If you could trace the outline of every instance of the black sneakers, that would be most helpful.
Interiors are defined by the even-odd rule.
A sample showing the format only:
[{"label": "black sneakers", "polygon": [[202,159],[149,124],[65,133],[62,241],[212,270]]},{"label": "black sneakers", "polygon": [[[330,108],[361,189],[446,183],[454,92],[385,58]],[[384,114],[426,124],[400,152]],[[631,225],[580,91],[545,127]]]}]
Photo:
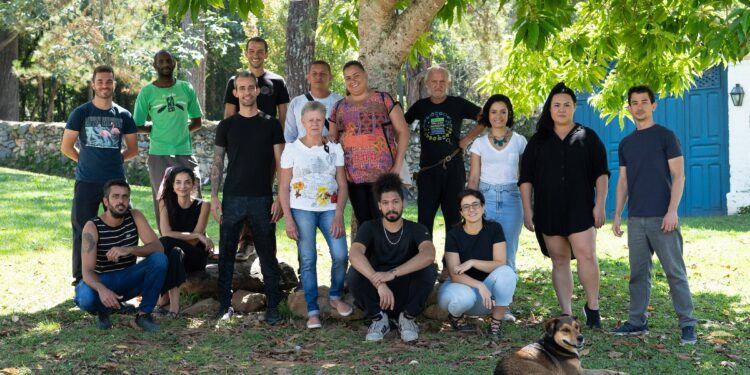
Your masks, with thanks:
[{"label": "black sneakers", "polygon": [[633,325],[626,321],[624,324],[614,330],[613,333],[616,336],[632,336],[644,334],[644,335],[648,334],[648,321],[642,326],[637,326]]},{"label": "black sneakers", "polygon": [[681,329],[681,345],[694,345],[697,341],[695,326],[686,326]]},{"label": "black sneakers", "polygon": [[101,330],[103,330],[112,329],[111,314],[109,309],[105,309],[104,311],[100,312],[97,313],[97,320],[96,327]]},{"label": "black sneakers", "polygon": [[586,319],[586,326],[590,328],[594,328],[601,329],[601,318],[598,310],[593,310],[588,308],[587,303],[583,306],[583,312]]},{"label": "black sneakers", "polygon": [[279,323],[282,319],[278,309],[278,307],[269,307],[266,309],[265,316],[265,322],[270,325],[275,325]]},{"label": "black sneakers", "polygon": [[135,322],[136,326],[147,332],[157,332],[160,330],[160,326],[156,323],[155,323],[153,319],[152,314],[139,313],[136,315]]}]

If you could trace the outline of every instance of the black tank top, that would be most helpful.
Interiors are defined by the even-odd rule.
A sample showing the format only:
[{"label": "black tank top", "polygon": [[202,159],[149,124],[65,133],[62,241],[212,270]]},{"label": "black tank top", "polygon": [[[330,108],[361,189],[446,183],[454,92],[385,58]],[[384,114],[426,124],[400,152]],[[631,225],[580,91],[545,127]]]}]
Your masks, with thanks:
[{"label": "black tank top", "polygon": [[95,217],[92,221],[95,225],[98,233],[97,256],[95,268],[95,272],[100,274],[124,269],[131,266],[136,263],[137,257],[131,254],[120,258],[118,262],[112,262],[108,260],[106,254],[113,247],[121,246],[122,247],[137,246],[139,239],[138,231],[131,213],[128,211],[123,221],[119,226],[113,227],[108,226],[99,216]]},{"label": "black tank top", "polygon": [[188,208],[183,208],[176,204],[175,213],[169,215],[170,220],[169,224],[171,229],[178,232],[192,232],[197,224],[200,216],[203,200],[196,198]]}]

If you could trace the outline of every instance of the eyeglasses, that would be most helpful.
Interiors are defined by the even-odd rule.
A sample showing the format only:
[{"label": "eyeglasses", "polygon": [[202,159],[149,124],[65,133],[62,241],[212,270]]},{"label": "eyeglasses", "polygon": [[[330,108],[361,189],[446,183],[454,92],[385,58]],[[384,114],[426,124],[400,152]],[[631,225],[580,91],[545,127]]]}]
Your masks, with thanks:
[{"label": "eyeglasses", "polygon": [[461,205],[460,209],[463,211],[468,211],[469,209],[473,209],[475,210],[480,208],[481,206],[481,202],[478,202],[478,201],[471,204],[469,204]]}]

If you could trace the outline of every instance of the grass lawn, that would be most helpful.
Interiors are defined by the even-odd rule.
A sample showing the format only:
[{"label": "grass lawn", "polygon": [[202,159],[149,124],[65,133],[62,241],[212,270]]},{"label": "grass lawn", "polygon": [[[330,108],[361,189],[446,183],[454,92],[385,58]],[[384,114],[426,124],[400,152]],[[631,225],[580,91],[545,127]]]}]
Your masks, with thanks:
[{"label": "grass lawn", "polygon": [[[255,313],[218,327],[208,318],[164,322],[160,334],[145,334],[128,326],[133,317],[113,316],[114,329],[100,332],[93,326],[94,318],[74,307],[70,271],[70,208],[73,180],[0,168],[0,311],[0,368],[2,373],[248,373],[313,374],[346,373],[474,374],[491,372],[497,360],[514,348],[537,340],[541,334],[541,321],[559,312],[550,280],[551,263],[537,251],[532,234],[523,230],[518,257],[519,281],[513,307],[518,323],[504,325],[505,338],[498,343],[476,334],[456,334],[439,322],[420,319],[420,341],[414,345],[403,345],[393,331],[383,344],[364,343],[367,321],[344,322],[324,321],[324,329],[311,332],[304,328],[304,321],[291,319],[279,327],[266,328]],[[583,331],[588,343],[581,355],[586,368],[611,368],[635,374],[712,373],[750,373],[750,215],[727,217],[686,218],[682,223],[686,260],[698,323],[698,345],[685,347],[679,346],[679,332],[665,277],[656,261],[650,312],[650,336],[617,339],[607,332],[627,317],[629,272],[626,239],[612,236],[609,225],[599,232],[597,241],[601,270],[601,303],[604,331]],[[296,245],[285,237],[282,223],[277,226],[279,259],[296,266]],[[134,187],[133,207],[141,208],[154,225],[150,193],[147,187]],[[330,268],[326,246],[319,246],[319,282],[326,285]],[[582,308],[585,298],[576,281],[574,300],[575,312]],[[444,239],[442,223],[438,220],[435,242],[441,256]],[[218,242],[218,227],[212,220],[208,234]],[[404,216],[415,221],[416,209],[412,204]]]}]

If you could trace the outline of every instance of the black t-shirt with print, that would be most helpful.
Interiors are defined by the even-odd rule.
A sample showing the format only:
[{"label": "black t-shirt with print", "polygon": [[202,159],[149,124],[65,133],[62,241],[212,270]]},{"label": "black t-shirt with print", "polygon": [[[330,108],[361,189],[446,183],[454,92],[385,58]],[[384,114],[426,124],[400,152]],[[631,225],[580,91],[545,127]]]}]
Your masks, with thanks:
[{"label": "black t-shirt with print", "polygon": [[365,255],[375,271],[381,272],[388,271],[406,262],[418,253],[418,247],[422,242],[431,240],[430,234],[425,226],[421,224],[407,220],[403,220],[403,232],[387,233],[388,239],[386,239],[386,232],[381,218],[367,221],[358,228],[355,241],[362,244],[366,247]]},{"label": "black t-shirt with print", "polygon": [[[471,235],[465,232],[463,226],[459,226],[455,227],[448,232],[445,245],[445,253],[449,252],[458,253],[461,264],[471,259],[487,261],[493,260],[493,245],[497,243],[505,242],[505,237],[501,225],[493,221],[485,221],[485,224],[481,231],[475,235]],[[482,282],[489,274],[475,268],[472,268],[464,274]]]},{"label": "black t-shirt with print", "polygon": [[[289,94],[283,77],[269,71],[265,71],[258,79],[259,94],[257,98],[257,105],[259,110],[273,117],[277,117],[277,105],[288,103],[290,102]],[[234,83],[235,76],[231,76],[227,84],[224,100],[225,104],[234,104],[239,112],[239,99],[233,95]]]},{"label": "black t-shirt with print", "polygon": [[260,111],[258,114],[252,117],[245,117],[237,114],[221,121],[216,128],[215,145],[225,148],[228,159],[227,174],[223,191],[224,195],[257,197],[272,196],[272,182],[275,166],[274,145],[285,143],[281,126],[278,120]]},{"label": "black t-shirt with print", "polygon": [[[411,123],[415,120],[419,120],[421,149],[420,166],[425,167],[436,163],[452,153],[459,145],[462,123],[464,119],[475,120],[481,109],[477,106],[463,98],[448,95],[443,102],[438,104],[433,103],[430,98],[420,99],[409,108],[405,115],[407,123]],[[462,158],[454,158],[458,160]]]}]

